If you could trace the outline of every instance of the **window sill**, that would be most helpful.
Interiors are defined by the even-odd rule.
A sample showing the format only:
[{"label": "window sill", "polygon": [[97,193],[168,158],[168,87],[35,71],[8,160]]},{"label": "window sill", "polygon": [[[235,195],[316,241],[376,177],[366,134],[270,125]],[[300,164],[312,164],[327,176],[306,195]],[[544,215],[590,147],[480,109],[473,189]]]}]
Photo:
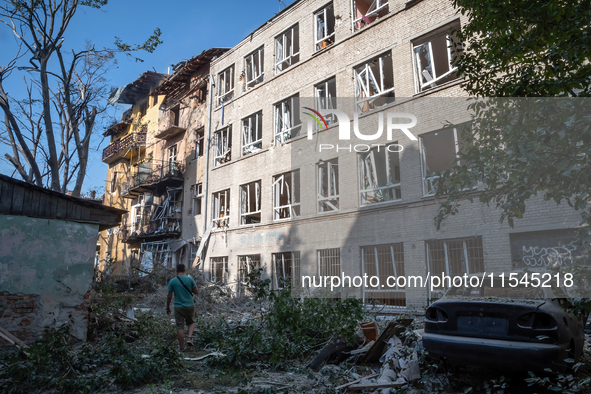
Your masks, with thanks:
[{"label": "window sill", "polygon": [[390,205],[404,204],[403,200],[402,199],[398,199],[398,200],[387,201],[375,203],[367,204],[359,204],[359,209],[362,210],[366,210],[371,209],[375,207],[379,208],[380,207]]},{"label": "window sill", "polygon": [[418,93],[416,93],[411,97],[416,98],[426,96],[435,92],[438,92],[447,88],[460,84],[464,81],[463,78],[459,77],[451,81],[445,83],[439,86],[425,90]]},{"label": "window sill", "polygon": [[235,160],[231,160],[227,162],[217,166],[214,166],[213,171],[241,161],[261,154],[269,150],[269,148],[266,148],[254,153],[251,153],[245,156],[241,156],[241,157]]}]

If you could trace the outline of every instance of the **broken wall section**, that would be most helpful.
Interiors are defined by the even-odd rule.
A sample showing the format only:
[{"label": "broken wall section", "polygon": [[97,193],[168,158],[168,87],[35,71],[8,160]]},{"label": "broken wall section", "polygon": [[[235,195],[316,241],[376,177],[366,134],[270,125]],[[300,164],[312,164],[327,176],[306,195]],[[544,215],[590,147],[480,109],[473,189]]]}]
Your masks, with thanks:
[{"label": "broken wall section", "polygon": [[26,217],[0,215],[0,325],[25,343],[33,343],[42,333],[44,328],[51,325],[56,326],[72,321],[71,334],[79,340],[86,341],[88,312],[86,296],[93,278],[93,268],[98,228],[98,224],[87,224],[48,219],[37,219]]}]

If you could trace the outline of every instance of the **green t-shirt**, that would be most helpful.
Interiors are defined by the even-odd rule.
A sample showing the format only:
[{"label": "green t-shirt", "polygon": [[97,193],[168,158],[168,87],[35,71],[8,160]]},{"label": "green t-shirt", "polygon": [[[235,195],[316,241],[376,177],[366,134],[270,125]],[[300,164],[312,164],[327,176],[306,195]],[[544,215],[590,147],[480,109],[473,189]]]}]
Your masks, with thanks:
[{"label": "green t-shirt", "polygon": [[[197,286],[193,278],[188,276],[182,275],[184,276],[178,276],[170,280],[168,287],[168,291],[174,293],[174,307],[177,308],[190,307],[194,305],[193,299],[193,295],[192,290]],[[180,279],[184,284],[184,286],[182,285]]]}]

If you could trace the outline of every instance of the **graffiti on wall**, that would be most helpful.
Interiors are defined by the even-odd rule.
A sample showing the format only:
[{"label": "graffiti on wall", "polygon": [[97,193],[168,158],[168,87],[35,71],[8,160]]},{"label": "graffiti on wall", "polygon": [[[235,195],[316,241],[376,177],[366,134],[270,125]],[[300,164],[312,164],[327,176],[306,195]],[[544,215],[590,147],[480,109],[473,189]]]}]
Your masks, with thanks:
[{"label": "graffiti on wall", "polygon": [[576,239],[576,230],[566,230],[562,230],[541,231],[511,234],[510,237],[512,257],[514,267],[558,267],[571,265],[577,261],[588,263],[590,262],[586,249],[581,245],[574,242]]}]

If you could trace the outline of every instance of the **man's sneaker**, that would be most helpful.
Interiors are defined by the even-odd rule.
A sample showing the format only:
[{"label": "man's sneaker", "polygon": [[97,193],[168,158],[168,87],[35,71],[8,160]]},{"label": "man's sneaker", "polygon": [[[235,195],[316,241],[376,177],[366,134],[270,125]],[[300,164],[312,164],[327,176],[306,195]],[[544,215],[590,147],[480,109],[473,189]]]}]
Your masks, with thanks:
[{"label": "man's sneaker", "polygon": [[188,339],[187,343],[186,344],[187,346],[192,347],[194,346],[193,341],[193,339]]}]

